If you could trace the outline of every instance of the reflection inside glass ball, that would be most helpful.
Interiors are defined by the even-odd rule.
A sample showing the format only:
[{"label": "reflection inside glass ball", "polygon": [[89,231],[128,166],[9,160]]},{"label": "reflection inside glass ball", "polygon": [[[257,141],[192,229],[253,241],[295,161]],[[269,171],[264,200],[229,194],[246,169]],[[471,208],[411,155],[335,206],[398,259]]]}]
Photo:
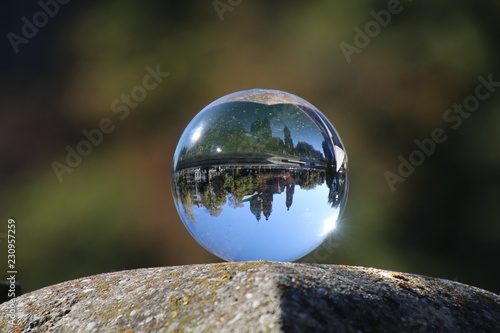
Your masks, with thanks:
[{"label": "reflection inside glass ball", "polygon": [[182,221],[193,237],[210,252],[223,259],[230,261],[257,260],[292,261],[302,257],[316,248],[334,231],[346,203],[348,188],[348,172],[347,157],[343,144],[331,123],[313,106],[297,96],[276,90],[252,89],[227,95],[208,105],[190,122],[181,137],[174,154],[172,176],[172,187],[175,204]]}]

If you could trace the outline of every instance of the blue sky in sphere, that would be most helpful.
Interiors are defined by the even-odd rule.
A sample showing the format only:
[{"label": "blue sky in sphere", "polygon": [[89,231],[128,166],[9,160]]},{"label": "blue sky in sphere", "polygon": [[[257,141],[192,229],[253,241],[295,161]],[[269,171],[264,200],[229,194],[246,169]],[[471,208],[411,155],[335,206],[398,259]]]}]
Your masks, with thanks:
[{"label": "blue sky in sphere", "polygon": [[[186,221],[186,226],[195,239],[209,251],[222,258],[229,261],[259,260],[292,261],[300,258],[319,246],[335,227],[339,212],[339,207],[332,208],[328,201],[328,187],[324,184],[309,190],[304,190],[296,186],[292,205],[288,211],[285,203],[286,197],[285,192],[273,195],[272,212],[267,222],[263,214],[259,222],[250,210],[250,202],[244,202],[243,207],[233,208],[226,203],[219,217],[210,216],[206,209],[202,207],[193,207],[193,213],[196,223]],[[181,207],[182,215],[186,216]]]}]

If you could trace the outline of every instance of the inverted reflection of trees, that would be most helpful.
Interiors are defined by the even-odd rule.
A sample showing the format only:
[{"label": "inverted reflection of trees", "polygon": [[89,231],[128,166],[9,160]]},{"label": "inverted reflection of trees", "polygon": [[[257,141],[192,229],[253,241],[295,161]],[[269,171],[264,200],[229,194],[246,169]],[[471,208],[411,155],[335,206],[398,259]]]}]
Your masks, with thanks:
[{"label": "inverted reflection of trees", "polygon": [[272,214],[273,200],[273,195],[285,192],[285,204],[288,211],[293,204],[293,198],[296,185],[305,190],[310,190],[325,183],[329,188],[328,202],[333,206],[339,202],[344,191],[343,184],[344,173],[342,168],[339,172],[335,172],[329,168],[325,169],[303,168],[284,168],[264,166],[241,167],[229,166],[218,166],[216,167],[205,167],[186,169],[176,172],[173,177],[177,183],[177,195],[188,219],[195,223],[193,212],[194,207],[203,208],[212,216],[216,217],[220,215],[224,205],[234,208],[244,207],[244,202],[249,202],[250,210],[258,222],[264,216],[267,221]]}]

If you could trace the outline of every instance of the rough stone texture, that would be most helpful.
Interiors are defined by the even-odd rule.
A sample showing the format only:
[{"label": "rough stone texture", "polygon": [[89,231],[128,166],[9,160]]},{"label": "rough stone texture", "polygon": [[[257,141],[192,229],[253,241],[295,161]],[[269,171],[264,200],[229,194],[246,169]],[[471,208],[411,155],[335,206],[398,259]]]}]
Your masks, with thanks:
[{"label": "rough stone texture", "polygon": [[257,261],[253,262],[211,264],[142,269],[103,274],[61,283],[32,292],[16,298],[17,315],[15,327],[8,322],[13,300],[0,305],[0,332],[33,332],[185,332],[309,332],[313,331],[354,332],[500,332],[500,296],[477,288],[446,280],[370,268],[328,265]]}]

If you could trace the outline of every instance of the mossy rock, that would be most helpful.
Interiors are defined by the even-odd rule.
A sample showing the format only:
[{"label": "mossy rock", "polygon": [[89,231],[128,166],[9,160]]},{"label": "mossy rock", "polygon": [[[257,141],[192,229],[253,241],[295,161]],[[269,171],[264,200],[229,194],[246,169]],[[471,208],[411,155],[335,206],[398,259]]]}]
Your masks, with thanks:
[{"label": "mossy rock", "polygon": [[370,268],[333,265],[255,261],[251,262],[208,264],[141,269],[102,274],[61,283],[32,292],[0,305],[0,332],[127,332],[309,332],[313,331],[354,332],[500,332],[500,295],[452,281]]}]

